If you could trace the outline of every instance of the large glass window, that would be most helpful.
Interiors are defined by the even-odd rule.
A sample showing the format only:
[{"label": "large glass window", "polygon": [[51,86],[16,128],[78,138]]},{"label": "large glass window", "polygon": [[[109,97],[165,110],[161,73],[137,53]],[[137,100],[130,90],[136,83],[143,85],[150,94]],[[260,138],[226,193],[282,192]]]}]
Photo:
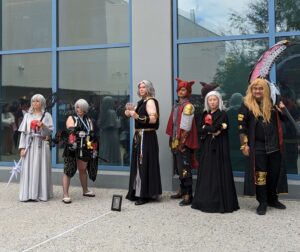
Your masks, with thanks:
[{"label": "large glass window", "polygon": [[[236,112],[248,84],[248,79],[251,69],[266,49],[276,41],[287,39],[291,41],[291,45],[276,62],[276,68],[270,72],[271,80],[277,82],[281,91],[282,98],[295,121],[296,125],[300,126],[300,84],[298,76],[300,69],[300,45],[292,42],[299,42],[300,20],[300,1],[296,0],[287,1],[281,0],[257,0],[253,1],[247,0],[230,2],[213,0],[177,0],[177,27],[174,27],[175,41],[174,53],[177,57],[174,72],[184,79],[193,79],[212,85],[218,85],[217,89],[221,92],[226,105],[230,123],[230,148],[233,167],[234,171],[243,171],[243,157],[239,149],[239,142],[237,128]],[[294,124],[288,120],[283,123],[285,155],[284,161],[287,174],[300,174],[299,141]],[[203,108],[203,98],[201,94],[202,85],[194,85],[192,99],[196,107],[196,121]],[[285,32],[289,32],[288,37],[283,37]],[[218,6],[212,9],[211,6]]]},{"label": "large glass window", "polygon": [[[81,50],[82,51],[67,51],[59,53],[59,91],[58,122],[57,129],[64,129],[66,117],[73,111],[73,106],[77,99],[82,98],[87,100],[90,106],[89,114],[94,120],[97,135],[100,141],[100,150],[101,164],[108,165],[129,165],[129,122],[123,117],[123,109],[126,103],[129,99],[129,48],[117,48],[115,49]],[[59,162],[62,162],[61,157],[62,148],[58,157]]]},{"label": "large glass window", "polygon": [[2,44],[2,50],[26,49],[37,48],[47,48],[51,46],[51,0],[37,0],[33,1],[23,0],[3,0],[1,8],[2,26],[2,34],[1,38]]},{"label": "large glass window", "polygon": [[[248,84],[248,77],[254,62],[259,57],[262,52],[268,48],[268,39],[262,39],[260,40],[220,41],[216,42],[201,43],[185,44],[179,45],[178,51],[179,71],[179,76],[185,79],[190,79],[199,80],[200,82],[218,86],[217,90],[222,94],[224,102],[228,110],[228,114],[230,126],[229,137],[230,135],[230,148],[232,159],[232,163],[235,170],[243,171],[244,167],[244,158],[241,153],[240,148],[237,121],[238,110]],[[191,99],[196,108],[195,119],[200,120],[204,107],[204,97],[201,96],[202,85],[196,83],[193,87],[193,94]]]},{"label": "large glass window", "polygon": [[[56,105],[57,110],[52,117],[56,123],[55,132],[64,129],[66,117],[73,112],[73,103],[80,98],[86,99],[90,105],[90,115],[94,120],[97,134],[101,143],[100,153],[101,159],[100,163],[108,169],[113,166],[129,166],[129,141],[130,126],[128,120],[124,120],[122,111],[126,102],[130,100],[130,69],[129,8],[130,0],[89,0],[85,1],[77,0],[3,0],[0,4],[1,21],[0,62],[1,66],[0,105],[1,118],[0,125],[0,162],[11,162],[19,157],[17,149],[19,136],[17,130],[23,115],[29,106],[30,100],[33,94],[42,93],[47,99],[56,89],[58,96]],[[59,144],[58,148],[53,148],[52,155],[56,157],[53,167],[61,167],[63,146]],[[75,46],[71,52],[69,46]],[[51,19],[56,16],[56,20]]]},{"label": "large glass window", "polygon": [[276,4],[276,31],[280,32],[300,30],[300,14],[299,16],[300,10],[300,1],[298,0],[275,0]]},{"label": "large glass window", "polygon": [[42,94],[46,97],[51,94],[51,53],[34,53],[32,54],[27,54],[5,55],[1,57],[1,84],[0,88],[1,106],[1,135],[0,139],[1,149],[1,153],[0,157],[1,161],[12,161],[19,158],[18,147],[19,134],[17,130],[23,118],[23,115],[29,107],[31,97],[37,93]]},{"label": "large glass window", "polygon": [[59,46],[79,45],[86,44],[98,44],[121,43],[126,43],[130,40],[128,34],[129,28],[129,21],[128,2],[121,0],[90,0],[86,1],[78,0],[62,0],[58,2],[59,12]]},{"label": "large glass window", "polygon": [[268,32],[268,1],[266,0],[253,1],[249,0],[231,1],[208,0],[204,1],[192,0],[178,0],[178,38],[202,38],[229,35],[234,35],[258,33],[263,33]]},{"label": "large glass window", "polygon": [[285,120],[283,123],[284,147],[285,151],[285,156],[284,163],[288,173],[293,174],[300,174],[300,159],[299,152],[300,146],[299,137],[296,130],[295,125],[299,127],[300,127],[300,81],[299,77],[300,65],[300,44],[297,44],[300,42],[300,37],[288,37],[284,38],[277,38],[277,40],[287,39],[291,41],[297,41],[298,43],[291,43],[284,52],[282,56],[277,60],[276,66],[276,70],[277,82],[280,88],[281,94],[282,99],[290,113],[292,117],[295,121],[295,124],[290,120]]}]

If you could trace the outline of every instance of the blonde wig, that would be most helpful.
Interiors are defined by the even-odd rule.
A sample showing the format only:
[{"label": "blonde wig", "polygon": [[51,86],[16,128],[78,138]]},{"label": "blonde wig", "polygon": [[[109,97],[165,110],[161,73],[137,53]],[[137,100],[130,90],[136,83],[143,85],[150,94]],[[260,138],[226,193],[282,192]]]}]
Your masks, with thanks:
[{"label": "blonde wig", "polygon": [[[246,92],[246,95],[244,99],[244,103],[254,115],[256,119],[260,116],[263,117],[264,122],[270,122],[271,118],[272,102],[270,98],[270,88],[268,84],[267,80],[259,78],[253,80],[249,86]],[[253,88],[258,86],[263,88],[263,98],[261,102],[260,101],[260,105],[253,96],[252,92]]]}]

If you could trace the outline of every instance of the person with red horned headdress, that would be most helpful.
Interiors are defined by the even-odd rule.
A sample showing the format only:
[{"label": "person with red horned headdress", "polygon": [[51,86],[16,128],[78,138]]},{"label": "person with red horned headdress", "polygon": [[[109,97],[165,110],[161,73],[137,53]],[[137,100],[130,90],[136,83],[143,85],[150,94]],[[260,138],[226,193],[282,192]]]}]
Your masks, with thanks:
[{"label": "person with red horned headdress", "polygon": [[177,82],[177,90],[178,99],[175,103],[171,112],[166,130],[166,134],[170,136],[170,147],[174,158],[175,172],[179,175],[180,183],[180,188],[177,193],[171,196],[172,199],[178,199],[183,198],[178,205],[182,206],[189,205],[192,203],[192,166],[197,166],[194,155],[194,151],[199,148],[196,125],[194,118],[194,114],[195,108],[188,99],[192,92],[192,86],[196,81],[186,81],[176,78]]}]

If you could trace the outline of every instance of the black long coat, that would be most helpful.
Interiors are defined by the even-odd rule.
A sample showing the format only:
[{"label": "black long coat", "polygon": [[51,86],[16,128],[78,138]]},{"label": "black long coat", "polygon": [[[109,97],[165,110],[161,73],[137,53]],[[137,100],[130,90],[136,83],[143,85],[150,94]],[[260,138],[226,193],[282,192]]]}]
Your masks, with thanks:
[{"label": "black long coat", "polygon": [[[197,183],[196,185],[194,199],[191,207],[206,212],[218,212],[223,213],[228,212],[232,212],[240,208],[239,207],[233,176],[229,151],[228,128],[228,119],[225,111],[218,110],[211,114],[213,123],[212,126],[206,126],[203,130],[204,119],[208,112],[204,112],[200,124],[201,128],[200,155],[200,167],[198,171]],[[220,134],[218,136],[214,136],[210,133],[214,133],[221,129],[221,123],[227,123],[227,129],[222,129]]]}]

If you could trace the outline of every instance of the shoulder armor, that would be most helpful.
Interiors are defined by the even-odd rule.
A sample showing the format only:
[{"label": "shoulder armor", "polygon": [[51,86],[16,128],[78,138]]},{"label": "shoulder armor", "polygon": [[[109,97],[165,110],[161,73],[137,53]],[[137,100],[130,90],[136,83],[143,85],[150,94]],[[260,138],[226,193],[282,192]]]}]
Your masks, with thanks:
[{"label": "shoulder armor", "polygon": [[186,115],[192,115],[194,112],[194,106],[190,103],[188,103],[188,104],[184,106],[183,113]]}]

